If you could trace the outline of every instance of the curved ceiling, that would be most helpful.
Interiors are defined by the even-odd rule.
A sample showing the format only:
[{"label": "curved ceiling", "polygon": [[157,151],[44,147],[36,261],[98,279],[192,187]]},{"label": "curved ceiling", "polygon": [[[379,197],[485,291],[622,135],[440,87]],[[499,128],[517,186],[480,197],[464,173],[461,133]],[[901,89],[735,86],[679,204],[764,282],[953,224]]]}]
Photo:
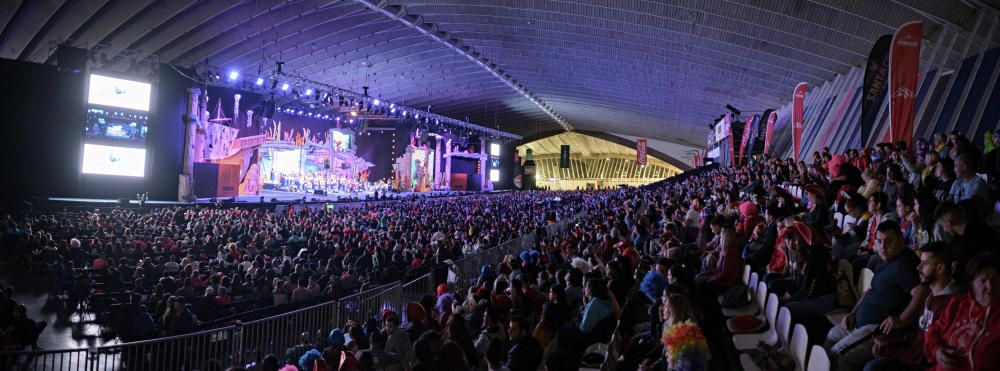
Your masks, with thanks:
[{"label": "curved ceiling", "polygon": [[[1000,39],[1000,33],[989,33],[990,26],[999,27],[996,16],[999,0],[787,0],[682,0],[660,1],[632,0],[338,0],[170,0],[10,0],[0,2],[0,57],[53,64],[55,45],[63,42],[86,49],[98,44],[160,57],[161,61],[186,66],[202,63],[246,71],[269,70],[276,61],[285,61],[284,71],[355,91],[369,85],[374,96],[415,107],[431,107],[432,112],[525,136],[563,128],[621,133],[688,145],[702,145],[708,125],[730,104],[744,111],[758,111],[786,104],[796,83],[804,81],[816,86],[863,63],[875,39],[914,19],[925,21],[923,60],[926,65],[942,32],[957,35],[947,59],[951,63]],[[126,69],[126,63],[112,59],[112,68]]]}]

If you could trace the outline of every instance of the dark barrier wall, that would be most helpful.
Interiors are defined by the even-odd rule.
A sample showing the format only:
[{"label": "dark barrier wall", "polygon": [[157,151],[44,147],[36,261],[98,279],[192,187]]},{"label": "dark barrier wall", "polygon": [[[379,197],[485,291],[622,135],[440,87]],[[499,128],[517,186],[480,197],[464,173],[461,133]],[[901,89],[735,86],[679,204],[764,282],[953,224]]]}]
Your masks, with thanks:
[{"label": "dark barrier wall", "polygon": [[79,184],[81,140],[85,115],[83,105],[84,73],[59,72],[55,66],[36,64],[0,59],[0,74],[3,80],[0,96],[0,111],[4,115],[0,122],[0,198],[6,203],[16,202],[32,195],[39,196],[72,194],[76,192]]}]

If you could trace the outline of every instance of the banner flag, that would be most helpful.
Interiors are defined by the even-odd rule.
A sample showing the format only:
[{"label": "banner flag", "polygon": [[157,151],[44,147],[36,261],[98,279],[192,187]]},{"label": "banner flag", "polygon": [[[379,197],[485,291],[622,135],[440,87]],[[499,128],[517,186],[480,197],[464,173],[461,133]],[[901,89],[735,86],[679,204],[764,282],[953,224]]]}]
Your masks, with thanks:
[{"label": "banner flag", "polygon": [[738,162],[738,166],[742,166],[743,159],[745,154],[745,150],[748,142],[756,126],[759,122],[759,115],[754,115],[752,119],[747,121],[744,125],[743,135],[742,136],[739,154]]},{"label": "banner flag", "polygon": [[735,156],[736,154],[734,150],[734,141],[732,129],[732,114],[727,113],[725,117],[724,122],[726,133],[728,137],[729,149],[729,162],[728,166],[732,167],[736,165]]},{"label": "banner flag", "polygon": [[863,89],[861,123],[861,147],[865,146],[873,128],[879,109],[882,104],[888,83],[890,60],[889,52],[892,40],[892,35],[883,35],[874,44],[869,55],[863,81]]},{"label": "banner flag", "polygon": [[637,161],[638,165],[647,165],[647,139],[636,139],[637,151]]},{"label": "banner flag", "polygon": [[918,71],[923,22],[915,21],[904,24],[898,29],[892,41],[890,56],[889,87],[891,94],[889,104],[889,116],[890,128],[887,139],[891,142],[905,141],[908,145],[912,145],[915,113],[916,92],[918,79]]},{"label": "banner flag", "polygon": [[770,112],[767,116],[766,128],[765,129],[764,155],[769,155],[770,144],[772,140],[772,135],[777,116],[777,112],[769,109]]},{"label": "banner flag", "polygon": [[570,168],[570,145],[561,145],[560,150],[560,168]]},{"label": "banner flag", "polygon": [[793,95],[793,156],[797,162],[800,158],[801,142],[803,126],[804,100],[808,84],[805,82],[801,82],[795,87]]}]

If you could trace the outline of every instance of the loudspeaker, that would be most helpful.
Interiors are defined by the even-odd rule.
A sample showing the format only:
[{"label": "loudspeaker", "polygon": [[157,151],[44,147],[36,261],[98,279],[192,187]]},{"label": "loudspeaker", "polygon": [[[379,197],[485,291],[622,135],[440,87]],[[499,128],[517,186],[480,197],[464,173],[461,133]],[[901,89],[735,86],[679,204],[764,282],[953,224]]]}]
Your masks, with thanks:
[{"label": "loudspeaker", "polygon": [[318,190],[314,190],[314,195],[321,195],[325,196],[326,195],[326,191],[324,190],[316,189]]},{"label": "loudspeaker", "polygon": [[265,100],[262,104],[262,117],[269,119],[271,119],[275,112],[275,104],[273,100]]},{"label": "loudspeaker", "polygon": [[85,70],[87,65],[88,51],[84,49],[63,45],[58,45],[56,52],[56,57],[59,70],[64,71],[70,71],[74,73],[79,73]]}]

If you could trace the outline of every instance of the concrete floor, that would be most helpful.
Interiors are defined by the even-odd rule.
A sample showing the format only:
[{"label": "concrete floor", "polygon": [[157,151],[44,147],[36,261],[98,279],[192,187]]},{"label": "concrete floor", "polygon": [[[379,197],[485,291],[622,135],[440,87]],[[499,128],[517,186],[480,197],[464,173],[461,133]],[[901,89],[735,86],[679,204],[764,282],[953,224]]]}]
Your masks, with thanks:
[{"label": "concrete floor", "polygon": [[83,314],[67,309],[64,301],[47,291],[53,285],[49,278],[37,272],[29,272],[23,267],[8,263],[0,263],[0,282],[5,287],[14,287],[16,301],[26,306],[29,317],[36,321],[46,321],[48,324],[38,340],[38,344],[42,349],[51,350],[86,348],[117,343],[117,339],[106,339],[101,337],[101,329],[99,325],[93,323],[93,313]]}]

